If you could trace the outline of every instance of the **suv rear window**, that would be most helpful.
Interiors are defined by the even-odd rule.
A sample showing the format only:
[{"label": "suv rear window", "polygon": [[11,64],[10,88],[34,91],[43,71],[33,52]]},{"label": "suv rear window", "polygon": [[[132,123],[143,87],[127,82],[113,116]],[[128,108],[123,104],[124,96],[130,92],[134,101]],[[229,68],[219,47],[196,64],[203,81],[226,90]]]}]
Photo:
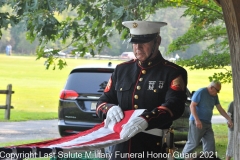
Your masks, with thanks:
[{"label": "suv rear window", "polygon": [[107,73],[91,72],[74,72],[69,75],[65,88],[67,90],[73,90],[79,93],[86,93],[97,94],[101,94],[106,86],[108,81],[111,76],[112,73],[111,72]]}]

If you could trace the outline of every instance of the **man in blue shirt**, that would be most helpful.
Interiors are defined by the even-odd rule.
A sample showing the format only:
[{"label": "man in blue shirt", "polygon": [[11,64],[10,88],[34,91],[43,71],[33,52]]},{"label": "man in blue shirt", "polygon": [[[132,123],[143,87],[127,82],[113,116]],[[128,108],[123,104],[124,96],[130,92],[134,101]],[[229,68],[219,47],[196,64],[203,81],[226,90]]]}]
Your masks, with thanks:
[{"label": "man in blue shirt", "polygon": [[10,44],[6,46],[6,55],[11,55],[12,47]]},{"label": "man in blue shirt", "polygon": [[220,92],[221,88],[221,83],[216,81],[212,81],[208,87],[201,88],[199,89],[194,93],[192,97],[192,101],[190,105],[190,109],[191,113],[189,120],[189,127],[188,140],[182,152],[185,154],[191,153],[199,144],[201,139],[202,140],[203,148],[204,153],[209,152],[208,154],[214,154],[215,152],[215,144],[214,133],[212,127],[211,121],[213,113],[213,109],[215,105],[220,114],[227,119],[229,127],[233,127],[233,123],[231,119],[222,107],[219,101],[218,96],[217,94]]}]

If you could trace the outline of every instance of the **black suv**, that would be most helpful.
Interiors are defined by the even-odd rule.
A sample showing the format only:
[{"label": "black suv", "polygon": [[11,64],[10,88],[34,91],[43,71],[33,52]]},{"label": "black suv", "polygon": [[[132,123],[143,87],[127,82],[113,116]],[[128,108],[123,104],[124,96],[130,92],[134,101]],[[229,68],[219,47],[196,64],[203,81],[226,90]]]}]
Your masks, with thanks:
[{"label": "black suv", "polygon": [[[103,65],[80,66],[73,69],[70,73],[64,88],[61,92],[60,96],[59,105],[59,117],[58,126],[60,135],[64,136],[68,135],[89,129],[96,125],[96,124],[101,123],[101,119],[99,119],[95,112],[96,106],[98,99],[102,94],[113,71],[114,71],[115,67],[111,65],[110,61],[109,64]],[[188,124],[188,120],[190,112],[189,106],[191,95],[189,91],[187,91],[188,101],[186,102],[185,111],[182,117],[178,120],[174,121],[173,126],[177,134],[181,135],[181,137],[177,136],[179,140],[184,140],[187,138]],[[175,135],[176,139],[177,137],[176,133]]]}]

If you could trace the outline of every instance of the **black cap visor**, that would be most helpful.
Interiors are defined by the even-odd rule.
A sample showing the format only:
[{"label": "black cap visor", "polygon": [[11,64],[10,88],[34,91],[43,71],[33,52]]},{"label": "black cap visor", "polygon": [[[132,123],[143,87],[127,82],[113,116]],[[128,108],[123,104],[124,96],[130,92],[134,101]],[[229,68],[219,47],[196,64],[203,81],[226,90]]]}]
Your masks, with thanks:
[{"label": "black cap visor", "polygon": [[130,43],[137,43],[138,44],[143,43],[147,43],[153,40],[157,37],[158,33],[154,33],[156,34],[152,34],[140,35],[131,35],[131,38],[127,41]]}]

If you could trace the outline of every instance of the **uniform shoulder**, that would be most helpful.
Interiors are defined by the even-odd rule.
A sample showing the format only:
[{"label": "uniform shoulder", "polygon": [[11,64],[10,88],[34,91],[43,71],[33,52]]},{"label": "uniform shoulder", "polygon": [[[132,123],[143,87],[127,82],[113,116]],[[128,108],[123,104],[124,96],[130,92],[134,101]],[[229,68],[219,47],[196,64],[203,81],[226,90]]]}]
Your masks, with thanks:
[{"label": "uniform shoulder", "polygon": [[163,63],[164,66],[167,67],[178,70],[182,70],[182,71],[186,72],[186,69],[174,63],[167,60],[164,60]]}]

